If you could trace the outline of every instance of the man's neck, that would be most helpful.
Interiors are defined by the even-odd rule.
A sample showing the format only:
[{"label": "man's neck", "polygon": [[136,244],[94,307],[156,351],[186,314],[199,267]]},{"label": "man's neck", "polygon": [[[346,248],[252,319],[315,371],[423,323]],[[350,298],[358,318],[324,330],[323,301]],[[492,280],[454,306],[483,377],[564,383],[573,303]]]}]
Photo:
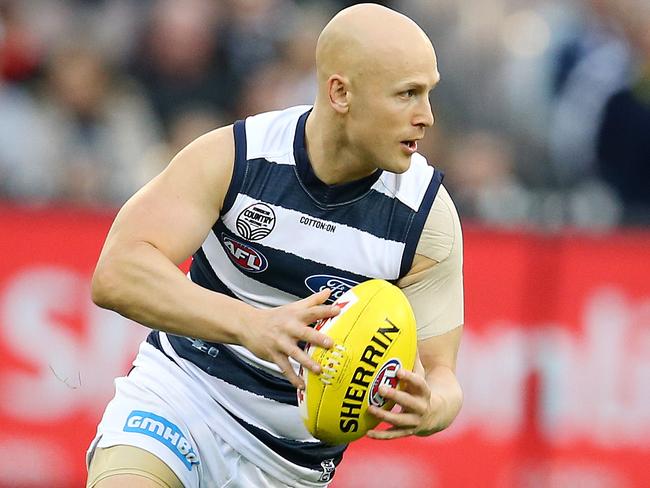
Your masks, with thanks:
[{"label": "man's neck", "polygon": [[306,121],[305,134],[305,145],[313,171],[319,180],[328,185],[335,185],[345,183],[363,178],[373,173],[377,168],[361,163],[362,159],[349,142],[342,128],[337,126],[334,120],[329,120],[314,107]]}]

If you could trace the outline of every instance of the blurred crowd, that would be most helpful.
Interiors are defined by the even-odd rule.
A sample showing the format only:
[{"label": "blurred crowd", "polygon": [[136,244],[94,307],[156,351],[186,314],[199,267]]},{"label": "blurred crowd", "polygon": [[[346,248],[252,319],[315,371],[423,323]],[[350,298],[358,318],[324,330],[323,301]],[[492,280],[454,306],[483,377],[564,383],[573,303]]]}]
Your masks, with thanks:
[{"label": "blurred crowd", "polygon": [[[335,10],[359,2],[319,0],[0,0],[0,198],[34,205],[58,203],[116,207],[165,167],[172,156],[197,135],[250,114],[313,101],[316,89],[313,56],[317,34]],[[650,1],[644,0],[487,0],[480,2],[449,0],[395,0],[380,2],[411,16],[428,32],[437,50],[442,80],[431,96],[437,122],[420,148],[433,165],[446,171],[446,181],[463,217],[492,225],[558,229],[569,227],[600,230],[622,225],[650,225]]]}]

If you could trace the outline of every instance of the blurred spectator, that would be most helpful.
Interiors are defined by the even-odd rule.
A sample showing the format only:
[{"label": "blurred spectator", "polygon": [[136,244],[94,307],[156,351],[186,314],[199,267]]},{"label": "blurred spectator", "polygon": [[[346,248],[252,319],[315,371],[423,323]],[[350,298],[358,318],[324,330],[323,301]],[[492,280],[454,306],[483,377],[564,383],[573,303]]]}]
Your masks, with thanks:
[{"label": "blurred spectator", "polygon": [[[82,29],[78,36],[85,38],[91,38],[96,46],[113,66],[124,66],[133,55],[137,44],[139,32],[143,27],[149,8],[150,0],[74,0],[67,5],[69,10],[66,15],[68,24],[67,31]],[[65,38],[70,36],[64,33]]]},{"label": "blurred spectator", "polygon": [[169,124],[168,137],[156,145],[152,146],[138,166],[139,172],[138,179],[143,185],[163,170],[177,153],[195,138],[212,130],[232,122],[214,111],[199,107],[193,107],[180,112],[173,117]]},{"label": "blurred spectator", "polygon": [[[162,169],[189,139],[222,123],[254,113],[312,101],[315,89],[313,59],[315,36],[329,13],[356,2],[343,0],[62,0],[0,0],[0,57],[0,123],[0,196],[35,202],[58,200],[117,205]],[[380,2],[412,16],[430,35],[438,52],[442,80],[431,96],[437,123],[419,147],[434,165],[446,171],[462,214],[497,225],[536,224],[552,230],[568,225],[599,229],[617,224],[621,213],[619,198],[626,204],[626,223],[647,222],[647,130],[646,74],[633,75],[633,48],[647,67],[648,49],[641,38],[648,30],[639,9],[650,3],[637,0],[490,0],[478,3],[449,0],[397,0]],[[70,39],[77,39],[74,49],[59,49]],[[128,71],[140,84],[136,84],[125,76]]]},{"label": "blurred spectator", "polygon": [[575,33],[559,48],[553,82],[554,98],[552,102],[552,115],[550,123],[550,146],[551,160],[556,173],[557,183],[569,187],[586,178],[593,178],[596,173],[596,159],[595,142],[602,113],[609,97],[624,86],[630,78],[630,52],[626,41],[621,35],[617,4],[621,0],[584,0],[584,10],[576,20],[577,27],[571,31]]},{"label": "blurred spectator", "polygon": [[515,225],[528,225],[531,207],[531,195],[517,180],[514,170],[515,164],[511,145],[507,141],[496,135],[488,132],[474,132],[461,137],[452,148],[449,157],[445,182],[454,196],[455,203],[462,215],[481,220],[487,223],[510,226]]},{"label": "blurred spectator", "polygon": [[236,100],[236,90],[219,56],[218,39],[222,21],[220,14],[219,3],[208,0],[190,0],[183,2],[171,0],[156,0],[153,5],[149,23],[145,30],[141,48],[133,62],[134,73],[144,86],[153,104],[165,127],[168,128],[174,114],[187,108],[200,105],[209,110],[218,111],[231,108]]},{"label": "blurred spectator", "polygon": [[17,2],[5,1],[0,4],[0,35],[1,39],[0,46],[2,62],[0,66],[0,77],[12,82],[28,80],[33,76],[38,67],[42,53],[35,34],[24,21],[21,16],[22,12],[19,8]]},{"label": "blurred spectator", "polygon": [[7,84],[0,80],[0,197],[37,201],[47,200],[56,192],[53,180],[58,169],[51,168],[54,174],[44,170],[43,162],[47,155],[47,149],[45,143],[45,133],[37,106],[30,94],[20,87]]},{"label": "blurred spectator", "polygon": [[100,53],[80,43],[73,47],[64,47],[53,54],[47,65],[47,74],[42,92],[41,116],[47,136],[47,156],[37,163],[39,169],[45,169],[56,184],[56,198],[67,201],[88,204],[122,204],[139,186],[137,162],[142,159],[147,149],[159,140],[156,120],[135,85],[113,73]]},{"label": "blurred spectator", "polygon": [[[250,75],[256,72],[262,67],[277,60],[280,56],[280,45],[286,38],[291,29],[295,24],[295,4],[289,0],[224,0],[228,14],[228,22],[224,25],[222,38],[226,63],[235,85],[239,87],[246,83]],[[272,91],[266,88],[265,93]],[[234,96],[239,95],[235,91]]]},{"label": "blurred spectator", "polygon": [[504,104],[499,102],[503,97],[492,83],[497,74],[497,60],[500,55],[499,40],[496,27],[504,13],[500,2],[478,3],[459,2],[452,0],[400,0],[393,3],[397,9],[417,20],[431,38],[437,53],[441,80],[434,93],[437,100],[436,109],[440,116],[451,130],[462,131],[494,121]]},{"label": "blurred spectator", "polygon": [[604,180],[614,188],[624,203],[624,218],[626,223],[650,225],[650,5],[639,2],[625,0],[622,4],[623,19],[625,23],[626,32],[639,57],[638,70],[633,83],[611,96],[607,102],[602,119],[598,140],[599,169]]},{"label": "blurred spectator", "polygon": [[295,12],[295,21],[283,40],[278,43],[278,58],[261,66],[258,70],[252,72],[243,85],[242,99],[238,111],[239,116],[243,116],[300,104],[311,104],[315,98],[317,88],[314,57],[317,41],[313,32],[320,32],[327,21],[327,14],[316,8],[300,9]]},{"label": "blurred spectator", "polygon": [[438,53],[441,81],[432,94],[437,117],[452,135],[461,137],[478,126],[509,139],[517,167],[515,173],[517,179],[529,185],[546,185],[547,165],[545,150],[546,117],[543,110],[547,103],[543,74],[546,67],[542,61],[548,45],[548,32],[550,28],[545,18],[531,7],[547,6],[529,1],[495,0],[488,2],[458,2],[451,0],[403,0],[394,4],[420,22],[431,37]]},{"label": "blurred spectator", "polygon": [[455,202],[461,215],[490,225],[502,227],[535,227],[554,232],[568,226],[585,229],[604,230],[616,225],[620,218],[620,208],[610,189],[596,180],[586,180],[574,186],[570,191],[553,189],[530,189],[522,184],[516,173],[517,166],[511,140],[484,130],[461,135],[453,144],[441,169],[446,172],[445,182],[454,196]]},{"label": "blurred spectator", "polygon": [[[0,75],[0,197],[18,198],[24,196],[30,198],[35,198],[43,194],[51,193],[50,177],[44,172],[34,172],[28,177],[26,168],[33,167],[34,162],[42,160],[46,153],[42,143],[44,138],[33,137],[39,133],[39,116],[37,107],[34,101],[27,91],[21,87],[7,82]],[[6,52],[6,38],[5,17],[0,15],[0,70],[4,68]]]}]

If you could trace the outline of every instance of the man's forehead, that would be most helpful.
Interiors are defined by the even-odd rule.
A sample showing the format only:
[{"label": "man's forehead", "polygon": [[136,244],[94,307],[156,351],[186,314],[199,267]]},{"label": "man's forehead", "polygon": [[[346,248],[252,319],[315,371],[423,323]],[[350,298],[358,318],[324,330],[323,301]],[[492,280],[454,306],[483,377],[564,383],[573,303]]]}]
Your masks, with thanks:
[{"label": "man's forehead", "polygon": [[435,58],[423,59],[421,58],[408,60],[402,59],[394,59],[389,63],[384,64],[381,70],[384,74],[386,80],[392,84],[421,86],[431,88],[439,82],[440,78]]}]

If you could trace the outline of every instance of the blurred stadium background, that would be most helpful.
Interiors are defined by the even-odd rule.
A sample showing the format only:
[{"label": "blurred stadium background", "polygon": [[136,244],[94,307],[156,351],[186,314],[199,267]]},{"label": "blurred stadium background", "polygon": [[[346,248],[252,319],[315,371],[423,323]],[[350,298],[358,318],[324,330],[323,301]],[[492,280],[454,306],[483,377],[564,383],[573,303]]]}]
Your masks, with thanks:
[{"label": "blurred stadium background", "polygon": [[[466,334],[461,350],[459,373],[467,399],[455,426],[439,435],[396,442],[359,441],[350,448],[333,487],[417,487],[625,488],[650,486],[650,57],[650,2],[643,0],[398,0],[382,2],[413,17],[430,35],[438,52],[442,81],[431,96],[437,121],[420,150],[446,174],[445,182],[456,200],[465,228]],[[163,168],[172,155],[198,134],[248,114],[311,101],[314,95],[313,56],[316,35],[334,11],[356,2],[289,0],[0,0],[0,487],[83,487],[85,450],[112,390],[112,378],[126,373],[145,329],[91,305],[88,280],[115,211],[133,192]]]}]

